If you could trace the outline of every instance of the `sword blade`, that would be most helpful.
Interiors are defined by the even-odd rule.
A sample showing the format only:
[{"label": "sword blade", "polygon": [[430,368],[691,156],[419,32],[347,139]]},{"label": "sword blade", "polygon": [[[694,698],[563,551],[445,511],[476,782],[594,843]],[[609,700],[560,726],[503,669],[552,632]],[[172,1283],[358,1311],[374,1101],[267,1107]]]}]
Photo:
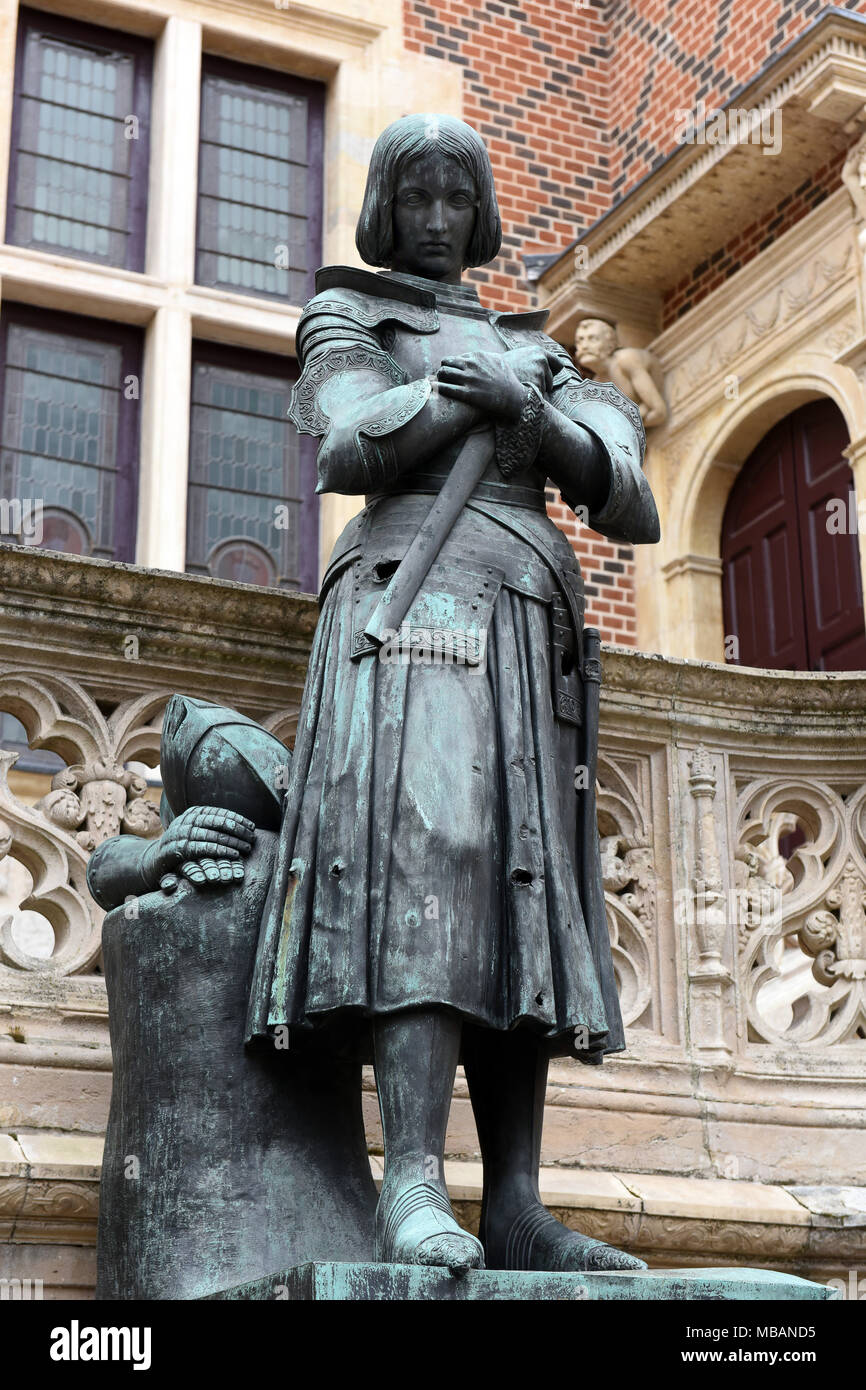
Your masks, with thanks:
[{"label": "sword blade", "polygon": [[386,631],[399,629],[463,508],[486,471],[495,451],[495,435],[491,429],[468,436],[428,514],[412,541],[403,559],[392,577],[364,631],[369,640],[380,646],[385,640]]}]

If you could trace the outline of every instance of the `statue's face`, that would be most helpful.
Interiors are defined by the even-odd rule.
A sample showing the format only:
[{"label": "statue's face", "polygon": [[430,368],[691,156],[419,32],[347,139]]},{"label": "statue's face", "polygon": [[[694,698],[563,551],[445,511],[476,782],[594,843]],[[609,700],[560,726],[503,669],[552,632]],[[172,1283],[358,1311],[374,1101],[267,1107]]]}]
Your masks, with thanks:
[{"label": "statue's face", "polygon": [[585,319],[579,324],[575,336],[575,349],[578,362],[592,369],[603,362],[614,349],[616,338],[610,326],[602,320]]},{"label": "statue's face", "polygon": [[474,230],[478,203],[477,191],[470,175],[455,161],[439,152],[434,146],[429,153],[405,165],[398,181],[393,211],[394,255],[392,269],[450,283],[459,283],[469,244]]}]

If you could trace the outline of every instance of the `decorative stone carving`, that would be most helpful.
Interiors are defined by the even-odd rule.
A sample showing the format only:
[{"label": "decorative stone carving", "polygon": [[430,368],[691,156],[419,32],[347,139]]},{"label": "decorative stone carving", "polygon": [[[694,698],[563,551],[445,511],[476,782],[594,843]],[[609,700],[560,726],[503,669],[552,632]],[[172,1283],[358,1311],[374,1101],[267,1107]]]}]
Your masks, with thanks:
[{"label": "decorative stone carving", "polygon": [[855,315],[851,315],[833,326],[824,336],[822,340],[822,347],[827,354],[835,358],[844,353],[858,338],[859,334],[858,321]]},{"label": "decorative stone carving", "polygon": [[694,825],[695,854],[692,881],[693,902],[688,904],[687,923],[697,949],[697,960],[691,955],[689,968],[691,1033],[695,1046],[711,1060],[724,1060],[732,1048],[725,1026],[725,996],[732,979],[723,959],[728,929],[728,906],[723,884],[714,807],[718,778],[715,759],[701,743],[688,758],[690,792],[695,802]]},{"label": "decorative stone carving", "polygon": [[[854,251],[849,229],[838,233],[815,255],[809,257],[764,289],[748,304],[697,350],[690,350],[687,359],[670,368],[666,377],[668,399],[673,413],[710,381],[718,384],[721,392],[726,374],[741,371],[744,356],[763,339],[782,330],[793,318],[807,310],[831,288],[851,274]],[[830,351],[834,356],[842,349],[836,344]]]},{"label": "decorative stone carving", "polygon": [[67,677],[42,674],[37,677],[21,675],[0,678],[0,707],[14,714],[24,725],[32,746],[55,751],[70,762],[52,778],[51,790],[31,808],[20,801],[9,788],[8,775],[19,755],[0,750],[0,861],[7,856],[22,863],[33,878],[32,892],[19,907],[43,914],[54,930],[54,950],[46,959],[31,956],[14,940],[10,916],[0,922],[0,965],[55,976],[87,972],[98,958],[102,915],[85,888],[87,854],[102,841],[121,832],[148,837],[160,831],[157,809],[144,799],[145,778],[123,766],[126,761],[155,757],[166,694],[152,691],[119,703],[108,716],[81,684]]},{"label": "decorative stone carving", "polygon": [[652,940],[656,921],[656,886],[648,808],[644,806],[636,777],[629,775],[624,765],[604,758],[598,793],[598,812],[601,860],[609,931],[624,1020],[628,1026],[654,1027],[651,1007],[655,986]]},{"label": "decorative stone carving", "polygon": [[87,1182],[62,1178],[38,1179],[15,1175],[0,1177],[0,1229],[5,1224],[15,1242],[30,1245],[95,1245],[99,1197],[98,1181]]},{"label": "decorative stone carving", "polygon": [[[738,859],[746,868],[746,891],[753,897],[769,886],[776,893],[770,913],[741,931],[741,976],[750,1034],[754,1041],[787,1042],[813,1046],[862,1041],[866,1033],[866,787],[848,793],[819,781],[774,778],[751,783],[741,793],[738,809]],[[785,860],[780,850],[780,839],[799,828],[807,838]]]},{"label": "decorative stone carving", "polygon": [[87,765],[77,765],[61,770],[52,779],[52,791],[36,803],[35,808],[63,829],[77,828],[76,839],[85,849],[90,850],[103,841],[122,832],[148,838],[162,832],[157,808],[145,798],[146,780],[138,774],[106,760],[97,760]]},{"label": "decorative stone carving", "polygon": [[722,959],[726,925],[726,913],[713,807],[717,782],[714,760],[703,745],[699,745],[689,760],[689,787],[696,804],[696,844],[693,882],[696,908],[696,935],[702,969],[712,974],[725,975]]},{"label": "decorative stone carving", "polygon": [[866,256],[866,136],[862,136],[850,150],[844,164],[842,172],[842,181],[848,191],[852,201],[858,226],[858,243],[862,254]]},{"label": "decorative stone carving", "polygon": [[579,322],[575,337],[576,358],[580,366],[590,370],[597,381],[610,380],[628,397],[637,404],[644,426],[648,428],[664,424],[668,413],[664,398],[664,374],[660,361],[647,349],[619,346],[616,329],[604,320],[588,318]]}]

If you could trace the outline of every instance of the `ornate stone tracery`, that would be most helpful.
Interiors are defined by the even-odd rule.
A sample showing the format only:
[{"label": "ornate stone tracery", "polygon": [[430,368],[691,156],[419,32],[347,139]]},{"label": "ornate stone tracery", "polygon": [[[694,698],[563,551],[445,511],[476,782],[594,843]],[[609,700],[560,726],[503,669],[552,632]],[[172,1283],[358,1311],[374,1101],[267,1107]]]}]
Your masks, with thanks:
[{"label": "ornate stone tracery", "polygon": [[[820,781],[775,778],[748,784],[740,793],[737,816],[737,874],[748,899],[749,913],[740,931],[740,966],[743,996],[750,1037],[756,1041],[819,1046],[862,1042],[866,1036],[866,841],[864,834],[865,787],[851,791]],[[806,838],[786,857],[782,851],[784,838],[799,830]],[[779,986],[787,978],[791,982],[786,990]]]},{"label": "ornate stone tracery", "polygon": [[53,775],[50,790],[29,807],[12,792],[8,780],[19,754],[0,750],[0,860],[8,857],[23,864],[32,878],[32,892],[18,907],[44,915],[54,930],[54,948],[48,958],[36,958],[24,950],[13,936],[13,918],[0,922],[0,961],[8,967],[53,975],[88,972],[98,957],[102,914],[87,893],[84,877],[87,857],[96,844],[121,832],[149,837],[160,831],[157,808],[145,798],[147,784],[143,776],[124,765],[130,761],[156,760],[165,692],[150,692],[121,702],[107,716],[82,685],[66,677],[44,673],[37,677],[19,675],[0,678],[0,707],[15,715],[23,724],[33,747],[54,751],[73,761]]},{"label": "ornate stone tracery", "polygon": [[653,965],[654,935],[657,914],[651,832],[646,809],[642,804],[641,767],[602,756],[598,802],[601,862],[613,959],[620,990],[623,1018],[627,1026],[654,1027],[653,995],[658,986]]}]

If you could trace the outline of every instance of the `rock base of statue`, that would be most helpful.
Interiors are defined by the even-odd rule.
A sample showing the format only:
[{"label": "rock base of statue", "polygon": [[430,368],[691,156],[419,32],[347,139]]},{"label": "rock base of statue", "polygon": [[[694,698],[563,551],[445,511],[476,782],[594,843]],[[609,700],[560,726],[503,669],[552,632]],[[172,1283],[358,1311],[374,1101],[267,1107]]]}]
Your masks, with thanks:
[{"label": "rock base of statue", "polygon": [[520,1272],[490,1270],[472,1271],[456,1278],[443,1269],[413,1265],[323,1262],[305,1264],[210,1295],[210,1299],[249,1301],[499,1301],[767,1301],[833,1300],[838,1291],[798,1277],[769,1270],[743,1268],[658,1270],[582,1273]]}]

